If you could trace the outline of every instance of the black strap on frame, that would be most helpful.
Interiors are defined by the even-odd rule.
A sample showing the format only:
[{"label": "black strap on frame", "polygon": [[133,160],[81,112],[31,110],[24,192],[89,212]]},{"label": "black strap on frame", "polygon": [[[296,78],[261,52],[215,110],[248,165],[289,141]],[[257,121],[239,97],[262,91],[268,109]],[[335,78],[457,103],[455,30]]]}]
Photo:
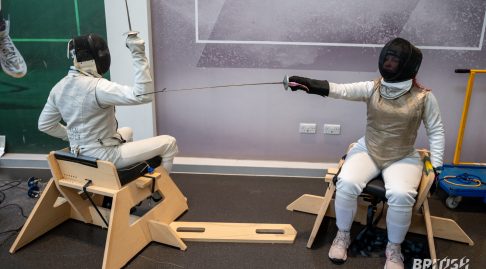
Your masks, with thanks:
[{"label": "black strap on frame", "polygon": [[86,179],[87,181],[85,185],[83,187],[83,192],[87,197],[96,210],[99,215],[107,227],[110,225],[108,223],[102,214],[99,210],[97,206],[92,199],[90,195],[87,191],[87,187],[92,184],[92,180],[88,179]]}]

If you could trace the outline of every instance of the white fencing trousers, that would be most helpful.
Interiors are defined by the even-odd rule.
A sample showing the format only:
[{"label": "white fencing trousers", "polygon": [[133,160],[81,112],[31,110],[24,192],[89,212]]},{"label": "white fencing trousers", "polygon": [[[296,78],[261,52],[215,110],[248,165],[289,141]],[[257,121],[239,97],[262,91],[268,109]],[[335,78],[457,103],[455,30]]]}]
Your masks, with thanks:
[{"label": "white fencing trousers", "polygon": [[353,222],[357,207],[357,198],[369,181],[381,173],[384,180],[388,208],[386,220],[387,226],[388,240],[393,243],[402,243],[405,237],[411,222],[412,211],[417,193],[417,189],[420,183],[423,165],[418,153],[395,162],[381,171],[372,160],[367,151],[365,144],[364,139],[360,139],[348,153],[339,175],[336,187],[335,207],[336,215],[336,223],[339,230],[349,231]]},{"label": "white fencing trousers", "polygon": [[162,165],[169,174],[171,171],[174,157],[178,152],[178,148],[176,144],[176,140],[174,137],[167,135],[163,135],[132,142],[133,140],[133,133],[131,128],[124,127],[117,130],[127,142],[123,144],[119,147],[121,156],[115,164],[118,167],[124,167],[129,165],[135,163],[147,160],[155,156],[160,155],[162,158]]}]

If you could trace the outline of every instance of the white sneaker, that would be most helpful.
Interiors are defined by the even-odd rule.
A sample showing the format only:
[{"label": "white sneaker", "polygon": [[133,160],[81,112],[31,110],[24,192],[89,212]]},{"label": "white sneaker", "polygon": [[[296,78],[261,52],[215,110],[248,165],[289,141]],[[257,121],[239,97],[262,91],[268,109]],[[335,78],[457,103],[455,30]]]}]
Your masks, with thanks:
[{"label": "white sneaker", "polygon": [[350,236],[350,232],[348,231],[338,231],[329,251],[328,256],[331,261],[336,264],[341,264],[345,262],[347,258],[347,250],[351,242]]},{"label": "white sneaker", "polygon": [[9,35],[9,30],[10,22],[6,20],[5,23],[5,30],[0,32],[0,60],[1,66],[4,72],[9,75],[16,78],[20,78],[24,76],[27,72],[27,67],[25,62],[22,56],[13,43]]},{"label": "white sneaker", "polygon": [[404,268],[404,264],[403,262],[404,258],[401,252],[401,244],[397,244],[389,242],[388,242],[385,253],[386,255],[386,259],[387,257],[384,269],[402,269]]}]

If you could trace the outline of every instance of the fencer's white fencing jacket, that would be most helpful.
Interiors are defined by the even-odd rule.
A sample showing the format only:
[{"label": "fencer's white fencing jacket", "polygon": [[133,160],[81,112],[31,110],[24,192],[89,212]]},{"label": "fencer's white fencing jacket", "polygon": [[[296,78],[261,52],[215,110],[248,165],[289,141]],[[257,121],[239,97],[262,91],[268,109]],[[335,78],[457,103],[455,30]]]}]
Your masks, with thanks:
[{"label": "fencer's white fencing jacket", "polygon": [[[82,154],[114,162],[121,156],[118,147],[120,143],[117,122],[115,116],[115,105],[133,105],[145,103],[152,101],[152,94],[138,95],[148,93],[153,90],[153,83],[150,73],[149,64],[145,54],[144,41],[136,36],[128,36],[127,45],[131,53],[135,77],[133,86],[121,85],[103,78],[97,77],[72,67],[66,76],[53,87],[38,120],[38,126],[39,130],[53,136],[69,141],[71,148],[80,148]],[[62,119],[67,125],[61,124]]]},{"label": "fencer's white fencing jacket", "polygon": [[[429,142],[431,157],[431,162],[434,167],[438,167],[442,166],[445,143],[445,137],[443,125],[440,114],[439,106],[435,97],[431,91],[427,91],[425,95],[424,105],[421,117],[421,121],[423,122]],[[381,83],[378,81],[368,81],[362,82],[343,84],[329,83],[330,88],[329,95],[332,98],[367,102],[367,106],[374,105],[371,101],[372,96],[376,95],[376,83]],[[415,130],[407,130],[408,133],[403,134],[406,138],[410,138],[414,140],[412,144],[415,142],[416,135],[419,125],[414,125],[416,126]],[[411,79],[407,88],[401,90],[396,89],[402,93],[399,93],[397,98],[403,98],[402,95],[411,89]],[[370,111],[370,107],[368,107],[368,115]],[[402,85],[406,85],[406,83],[402,83]],[[403,158],[408,156],[402,156]]]}]

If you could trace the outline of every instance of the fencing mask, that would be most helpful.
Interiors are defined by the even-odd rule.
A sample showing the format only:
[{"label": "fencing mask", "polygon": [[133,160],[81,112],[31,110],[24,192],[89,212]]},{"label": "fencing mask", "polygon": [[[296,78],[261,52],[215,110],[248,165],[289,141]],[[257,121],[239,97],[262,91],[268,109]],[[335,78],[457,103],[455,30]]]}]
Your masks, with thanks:
[{"label": "fencing mask", "polygon": [[91,34],[83,35],[75,37],[69,41],[68,46],[68,50],[71,54],[74,59],[74,63],[75,67],[82,70],[92,74],[95,72],[100,75],[102,75],[108,71],[110,67],[111,59],[109,49],[107,44],[105,40],[100,36],[96,34],[92,33]]},{"label": "fencing mask", "polygon": [[380,54],[379,61],[379,70],[385,82],[402,82],[414,78],[418,71],[422,60],[422,54],[420,50],[405,39],[400,38],[396,38],[386,43]]}]

